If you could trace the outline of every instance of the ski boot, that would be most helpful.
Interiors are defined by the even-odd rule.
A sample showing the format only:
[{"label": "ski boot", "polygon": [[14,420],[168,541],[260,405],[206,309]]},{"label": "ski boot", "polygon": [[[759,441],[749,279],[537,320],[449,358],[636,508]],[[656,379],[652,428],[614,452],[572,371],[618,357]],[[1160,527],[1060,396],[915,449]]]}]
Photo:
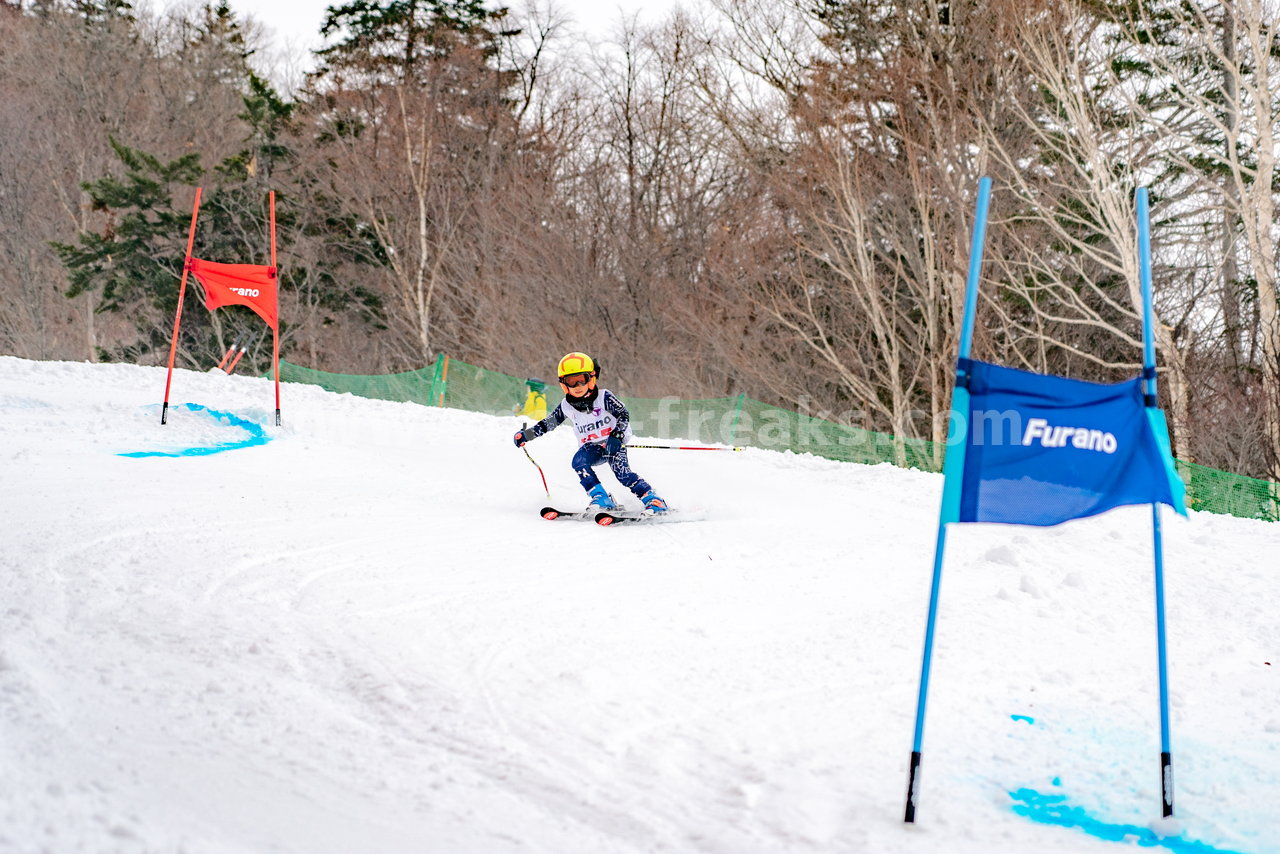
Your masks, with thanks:
[{"label": "ski boot", "polygon": [[639,498],[644,505],[646,512],[655,514],[667,512],[669,509],[667,503],[651,489]]},{"label": "ski boot", "polygon": [[598,484],[587,492],[591,500],[588,506],[588,510],[597,512],[618,510],[618,506],[607,492],[603,484]]}]

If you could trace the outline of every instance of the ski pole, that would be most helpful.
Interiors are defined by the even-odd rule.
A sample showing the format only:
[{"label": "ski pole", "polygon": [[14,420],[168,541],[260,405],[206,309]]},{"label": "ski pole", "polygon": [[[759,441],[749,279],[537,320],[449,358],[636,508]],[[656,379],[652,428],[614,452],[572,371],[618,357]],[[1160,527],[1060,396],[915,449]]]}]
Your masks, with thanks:
[{"label": "ski pole", "polygon": [[629,444],[624,447],[630,449],[659,449],[682,450],[723,451],[732,451],[739,452],[745,450],[741,447],[712,447],[690,446],[653,445],[633,444]]},{"label": "ski pole", "polygon": [[[544,474],[541,468],[531,456],[523,444],[521,448],[529,460],[538,470],[542,480],[547,497],[550,498],[549,488]],[[521,430],[523,431],[527,426],[527,422],[522,422]]]}]

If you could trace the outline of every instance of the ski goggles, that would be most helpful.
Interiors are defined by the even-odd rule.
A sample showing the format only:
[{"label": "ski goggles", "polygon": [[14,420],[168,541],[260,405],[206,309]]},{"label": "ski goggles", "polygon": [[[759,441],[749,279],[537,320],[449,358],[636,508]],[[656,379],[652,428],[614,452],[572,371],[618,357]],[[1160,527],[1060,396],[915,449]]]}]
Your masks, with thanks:
[{"label": "ski goggles", "polygon": [[560,378],[560,382],[569,388],[576,388],[588,385],[593,376],[591,372],[580,372],[582,373],[569,374]]}]

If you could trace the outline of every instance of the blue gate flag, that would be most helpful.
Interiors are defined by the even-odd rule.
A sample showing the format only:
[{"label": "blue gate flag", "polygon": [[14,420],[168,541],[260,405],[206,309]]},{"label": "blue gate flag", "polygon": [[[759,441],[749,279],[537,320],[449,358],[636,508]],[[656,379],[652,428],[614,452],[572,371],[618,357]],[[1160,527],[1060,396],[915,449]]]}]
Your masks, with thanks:
[{"label": "blue gate flag", "polygon": [[965,441],[947,453],[960,452],[962,465],[947,467],[947,477],[960,479],[944,488],[953,500],[944,500],[942,522],[993,522],[1046,526],[1094,515],[1122,505],[1164,503],[1186,516],[1184,486],[1174,467],[1163,411],[1145,405],[1142,377],[1116,384],[1098,384],[961,359],[958,373],[967,380],[967,394],[957,394],[955,416],[966,419]]}]

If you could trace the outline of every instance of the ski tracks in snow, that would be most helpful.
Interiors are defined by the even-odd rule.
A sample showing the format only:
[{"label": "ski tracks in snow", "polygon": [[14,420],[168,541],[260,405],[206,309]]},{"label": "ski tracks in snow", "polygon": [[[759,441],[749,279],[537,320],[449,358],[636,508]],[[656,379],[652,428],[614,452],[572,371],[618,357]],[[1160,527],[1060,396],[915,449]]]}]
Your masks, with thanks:
[{"label": "ski tracks in snow", "polygon": [[[25,486],[6,492],[8,528],[0,555],[0,781],[13,796],[0,809],[0,847],[21,851],[212,851],[638,854],[658,851],[739,854],[1107,851],[1113,847],[1069,828],[1041,826],[1013,813],[1009,792],[1059,773],[1071,802],[1140,814],[1155,807],[1148,516],[1121,513],[1040,533],[970,525],[949,551],[928,732],[921,826],[904,829],[900,817],[939,489],[938,476],[771,453],[645,456],[642,471],[672,503],[714,507],[705,522],[665,526],[550,525],[533,514],[545,495],[527,460],[510,446],[511,420],[326,394],[302,385],[285,389],[285,426],[270,445],[195,459],[122,459],[114,451],[179,436],[136,416],[163,385],[164,371],[127,366],[45,365],[0,358],[4,471]],[[1274,850],[1277,687],[1271,573],[1280,527],[1194,516],[1167,526],[1175,764],[1191,837],[1231,842],[1250,854]],[[259,379],[182,374],[183,393],[227,411],[262,410],[271,388]],[[572,448],[548,444],[538,458],[555,480]]]}]

